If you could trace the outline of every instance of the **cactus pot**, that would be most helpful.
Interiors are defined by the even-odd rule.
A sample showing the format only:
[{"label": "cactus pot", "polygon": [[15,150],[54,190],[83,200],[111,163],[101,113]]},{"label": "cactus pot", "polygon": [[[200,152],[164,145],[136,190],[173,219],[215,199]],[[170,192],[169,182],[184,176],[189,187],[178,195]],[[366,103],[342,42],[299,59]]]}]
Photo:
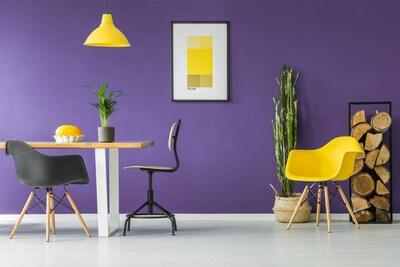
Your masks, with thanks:
[{"label": "cactus pot", "polygon": [[[293,197],[287,197],[275,196],[275,203],[273,209],[276,219],[280,222],[284,223],[288,223],[297,204],[300,198],[301,194],[295,193]],[[303,223],[309,221],[312,208],[307,199],[303,204],[298,211],[294,219],[294,223]]]}]

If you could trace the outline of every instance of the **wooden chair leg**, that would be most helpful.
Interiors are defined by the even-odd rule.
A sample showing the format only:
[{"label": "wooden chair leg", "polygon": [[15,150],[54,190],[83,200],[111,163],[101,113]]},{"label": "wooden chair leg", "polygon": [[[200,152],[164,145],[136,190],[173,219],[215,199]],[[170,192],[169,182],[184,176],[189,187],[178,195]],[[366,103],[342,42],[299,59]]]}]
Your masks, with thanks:
[{"label": "wooden chair leg", "polygon": [[50,207],[51,211],[50,218],[50,222],[51,230],[52,234],[56,234],[55,221],[55,212],[54,207],[55,209],[54,200],[54,195],[52,192],[50,195]]},{"label": "wooden chair leg", "polygon": [[69,193],[69,192],[66,191],[65,194],[67,198],[70,203],[71,206],[78,218],[84,230],[88,237],[91,237],[91,234],[88,228],[75,203]]},{"label": "wooden chair leg", "polygon": [[289,222],[287,226],[287,230],[290,230],[291,226],[298,211],[302,203],[307,195],[309,188],[309,187],[310,186],[306,185],[303,191],[297,204]]},{"label": "wooden chair leg", "polygon": [[32,201],[34,196],[34,192],[31,192],[28,197],[26,202],[18,218],[16,223],[13,228],[9,236],[9,237],[11,240],[14,236],[17,230],[21,223],[24,216],[29,208],[30,205]]},{"label": "wooden chair leg", "polygon": [[50,211],[50,201],[51,197],[50,196],[51,192],[48,191],[46,194],[46,242],[49,242],[50,238],[50,216],[51,218]]},{"label": "wooden chair leg", "polygon": [[343,201],[344,202],[347,209],[357,229],[361,229],[360,228],[359,224],[356,218],[348,201],[343,190],[340,185],[336,185],[339,192]]},{"label": "wooden chair leg", "polygon": [[320,222],[320,218],[321,204],[322,187],[322,185],[318,185],[317,199],[317,203],[316,218],[316,226],[318,227]]},{"label": "wooden chair leg", "polygon": [[325,200],[326,214],[328,230],[328,233],[331,233],[331,226],[330,209],[329,196],[329,192],[327,184],[324,185]]}]

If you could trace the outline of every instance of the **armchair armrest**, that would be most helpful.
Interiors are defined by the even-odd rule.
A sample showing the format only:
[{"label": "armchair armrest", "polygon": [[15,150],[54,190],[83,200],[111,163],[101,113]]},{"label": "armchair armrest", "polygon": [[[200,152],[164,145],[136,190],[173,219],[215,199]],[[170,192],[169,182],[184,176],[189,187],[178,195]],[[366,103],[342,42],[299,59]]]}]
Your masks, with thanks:
[{"label": "armchair armrest", "polygon": [[288,179],[295,180],[307,180],[312,177],[316,178],[316,176],[319,176],[318,172],[320,159],[318,155],[317,149],[313,150],[296,150],[298,149],[290,151],[286,165],[285,174]]}]

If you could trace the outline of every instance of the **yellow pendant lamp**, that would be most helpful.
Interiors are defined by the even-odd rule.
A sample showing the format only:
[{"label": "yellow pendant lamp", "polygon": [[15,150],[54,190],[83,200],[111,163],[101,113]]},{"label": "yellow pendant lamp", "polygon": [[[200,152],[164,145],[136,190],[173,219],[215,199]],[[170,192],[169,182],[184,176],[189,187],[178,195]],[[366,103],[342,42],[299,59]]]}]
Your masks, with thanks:
[{"label": "yellow pendant lamp", "polygon": [[122,32],[115,26],[113,22],[112,15],[108,13],[108,0],[107,3],[107,11],[104,15],[103,13],[101,23],[95,30],[93,30],[87,38],[84,44],[85,46],[104,47],[130,47],[131,45],[126,37],[123,32]]}]

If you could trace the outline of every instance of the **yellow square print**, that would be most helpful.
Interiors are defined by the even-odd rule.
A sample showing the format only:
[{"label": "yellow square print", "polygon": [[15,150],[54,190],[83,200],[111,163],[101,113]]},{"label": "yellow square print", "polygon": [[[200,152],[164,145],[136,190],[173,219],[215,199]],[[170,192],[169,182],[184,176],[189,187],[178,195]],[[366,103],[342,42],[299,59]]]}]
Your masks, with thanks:
[{"label": "yellow square print", "polygon": [[212,88],[213,84],[213,40],[212,36],[188,36],[187,39],[187,85],[188,89],[193,90],[197,88]]}]

